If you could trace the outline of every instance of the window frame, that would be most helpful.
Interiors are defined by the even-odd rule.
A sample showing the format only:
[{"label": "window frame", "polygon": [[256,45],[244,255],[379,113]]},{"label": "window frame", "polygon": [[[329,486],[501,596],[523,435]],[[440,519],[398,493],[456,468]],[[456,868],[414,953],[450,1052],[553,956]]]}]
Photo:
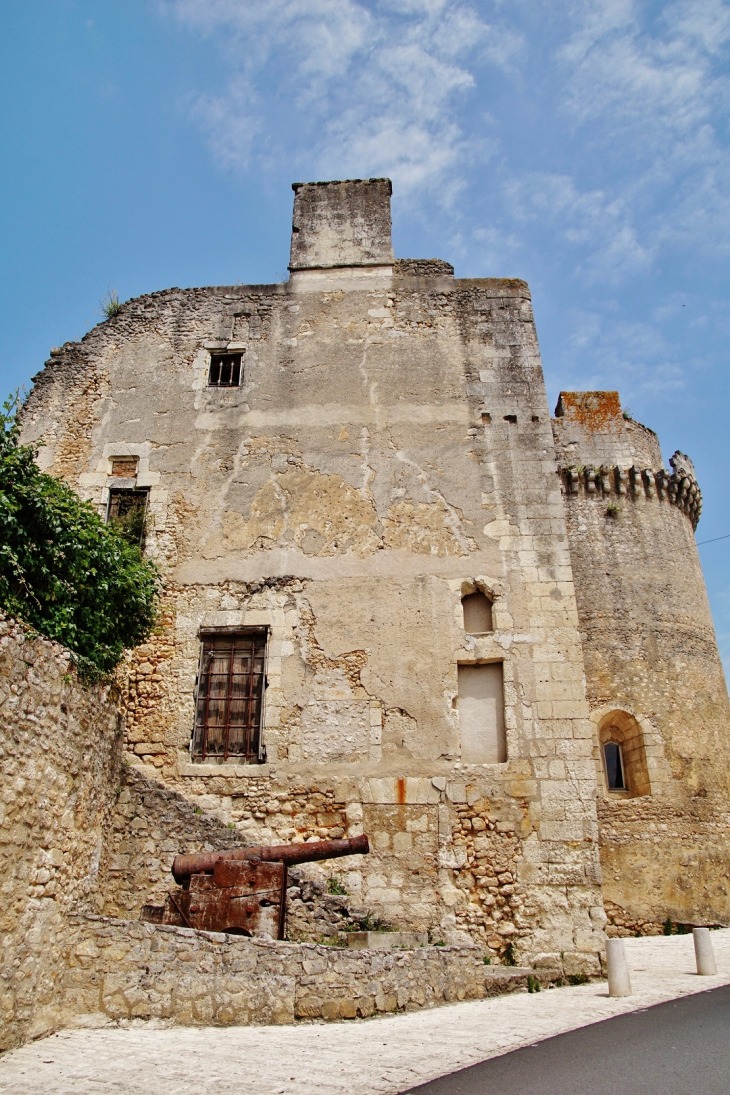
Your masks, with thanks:
[{"label": "window frame", "polygon": [[[645,729],[637,716],[624,709],[616,707],[606,712],[600,719],[598,726],[598,736],[600,752],[600,769],[603,773],[603,785],[607,794],[613,799],[642,797],[653,793],[649,764],[646,754],[646,746]],[[605,752],[605,746],[610,743],[619,746],[624,788],[613,788],[609,786]]]},{"label": "window frame", "polygon": [[108,494],[105,519],[105,524],[114,527],[112,520],[112,507],[115,496],[124,495],[144,495],[143,515],[143,525],[138,542],[140,549],[144,547],[146,532],[145,528],[149,506],[150,487],[120,487],[110,486],[108,489]]},{"label": "window frame", "polygon": [[[223,389],[234,389],[242,387],[243,377],[243,351],[237,350],[232,351],[212,350],[209,353],[208,372],[206,386],[207,388],[216,390]],[[212,380],[213,370],[217,360],[226,358],[237,359],[236,365],[232,366],[232,372],[237,366],[238,372],[237,382],[221,383],[220,378],[217,382]],[[222,366],[219,363],[219,377]]]},{"label": "window frame", "polygon": [[[266,748],[264,736],[266,693],[268,684],[267,673],[270,627],[258,627],[232,626],[201,628],[199,632],[200,648],[194,694],[193,724],[189,747],[191,762],[196,763],[237,761],[241,764],[263,764],[266,760]],[[223,752],[210,753],[207,749],[207,727],[204,723],[201,746],[197,749],[199,722],[199,707],[205,674],[206,644],[217,639],[231,638],[231,659],[236,637],[254,639],[258,637],[263,639],[259,704],[257,727],[247,727],[248,732],[253,731],[255,748],[245,752],[231,752],[229,748],[230,742],[230,723],[228,723]],[[229,669],[226,697],[229,714],[231,698],[230,682],[231,676]]]},{"label": "window frame", "polygon": [[[608,792],[612,794],[625,794],[630,793],[630,789],[627,778],[626,765],[624,760],[622,747],[621,743],[612,738],[602,743],[602,752],[605,778]],[[618,761],[622,785],[620,786],[612,786],[609,777],[609,767],[606,752],[610,745],[615,747],[618,755]]]}]

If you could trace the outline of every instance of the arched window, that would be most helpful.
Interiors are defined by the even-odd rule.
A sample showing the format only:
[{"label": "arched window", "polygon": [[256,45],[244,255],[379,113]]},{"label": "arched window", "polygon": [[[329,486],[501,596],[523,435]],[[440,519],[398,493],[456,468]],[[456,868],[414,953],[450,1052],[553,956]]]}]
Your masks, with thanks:
[{"label": "arched window", "polygon": [[467,633],[475,635],[493,632],[492,602],[482,591],[476,591],[462,597],[464,628]]},{"label": "arched window", "polygon": [[651,789],[642,730],[636,718],[627,712],[618,710],[611,712],[602,719],[599,729],[599,735],[606,786],[609,792],[616,792],[631,797],[651,794]]}]

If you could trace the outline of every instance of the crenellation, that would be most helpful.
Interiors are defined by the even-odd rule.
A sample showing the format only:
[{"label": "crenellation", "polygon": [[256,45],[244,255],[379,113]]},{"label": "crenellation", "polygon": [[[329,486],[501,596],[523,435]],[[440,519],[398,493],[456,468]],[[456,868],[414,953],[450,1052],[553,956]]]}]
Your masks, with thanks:
[{"label": "crenellation", "polygon": [[671,472],[661,467],[657,470],[632,464],[628,468],[586,465],[581,467],[570,466],[559,469],[564,492],[569,495],[594,495],[626,497],[635,502],[656,498],[660,501],[665,500],[676,506],[689,517],[693,529],[697,527],[702,508],[701,492],[693,473]]}]

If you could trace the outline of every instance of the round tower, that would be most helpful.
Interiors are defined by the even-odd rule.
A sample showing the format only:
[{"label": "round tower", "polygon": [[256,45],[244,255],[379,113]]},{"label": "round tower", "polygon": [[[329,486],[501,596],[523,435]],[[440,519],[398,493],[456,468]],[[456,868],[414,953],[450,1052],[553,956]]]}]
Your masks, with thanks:
[{"label": "round tower", "polygon": [[622,412],[618,392],[563,393],[560,397],[553,426],[569,538],[594,735],[604,902],[613,934],[670,930],[670,921],[677,924],[730,923],[730,706],[694,535],[703,505],[692,462],[677,451],[664,469],[657,435]]}]

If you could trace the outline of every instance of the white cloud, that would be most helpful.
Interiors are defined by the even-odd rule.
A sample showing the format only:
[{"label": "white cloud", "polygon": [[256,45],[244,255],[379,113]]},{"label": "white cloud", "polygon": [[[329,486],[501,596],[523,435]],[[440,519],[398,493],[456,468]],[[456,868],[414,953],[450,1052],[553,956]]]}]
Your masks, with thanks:
[{"label": "white cloud", "polygon": [[666,6],[653,22],[636,0],[593,0],[579,8],[567,40],[557,53],[565,75],[563,105],[589,151],[605,156],[607,173],[613,173],[615,191],[625,185],[634,209],[634,223],[642,222],[643,247],[655,253],[659,245],[704,241],[714,250],[719,240],[718,228],[730,229],[730,158],[725,137],[726,115],[730,92],[726,67],[730,37],[730,8],[721,0],[685,0]]},{"label": "white cloud", "polygon": [[225,50],[227,77],[223,87],[199,97],[195,112],[222,163],[247,169],[253,161],[295,161],[300,168],[330,176],[390,174],[401,195],[415,189],[444,187],[453,195],[475,155],[488,158],[493,146],[466,132],[459,110],[477,87],[469,62],[502,67],[520,50],[521,39],[514,30],[488,24],[473,4],[459,0],[384,0],[371,6],[357,0],[248,0],[170,0],[164,7],[191,28],[218,35]]},{"label": "white cloud", "polygon": [[651,248],[639,241],[636,229],[631,222],[631,206],[626,200],[614,197],[602,189],[581,191],[572,176],[545,172],[524,172],[519,176],[507,179],[504,184],[504,192],[511,217],[516,221],[527,221],[554,232],[558,246],[573,253],[576,274],[585,276],[589,282],[601,281],[613,284],[650,267],[653,257]]},{"label": "white cloud", "polygon": [[566,338],[560,362],[560,376],[556,381],[563,387],[575,386],[580,390],[599,390],[619,388],[626,405],[639,398],[643,403],[647,397],[665,396],[679,391],[692,379],[687,372],[687,362],[678,360],[678,352],[659,324],[651,318],[644,321],[623,319],[618,308],[603,312],[574,310],[570,318],[570,332]]},{"label": "white cloud", "polygon": [[[721,0],[678,0],[655,13],[641,0],[557,0],[547,7],[539,0],[519,0],[509,7],[496,0],[244,0],[162,0],[165,9],[195,32],[211,35],[221,52],[220,82],[199,95],[193,112],[221,164],[240,171],[287,168],[292,178],[392,176],[397,198],[425,217],[433,200],[450,206],[449,219],[476,242],[479,225],[503,241],[505,259],[528,250],[536,228],[552,235],[552,248],[586,285],[625,283],[656,268],[657,261],[679,247],[717,256],[730,245],[730,157],[724,131],[729,85],[724,66],[730,44],[730,8]],[[535,140],[535,151],[522,138],[520,116],[506,118],[499,106],[515,96],[521,94],[525,117],[538,117],[554,148]]]}]

